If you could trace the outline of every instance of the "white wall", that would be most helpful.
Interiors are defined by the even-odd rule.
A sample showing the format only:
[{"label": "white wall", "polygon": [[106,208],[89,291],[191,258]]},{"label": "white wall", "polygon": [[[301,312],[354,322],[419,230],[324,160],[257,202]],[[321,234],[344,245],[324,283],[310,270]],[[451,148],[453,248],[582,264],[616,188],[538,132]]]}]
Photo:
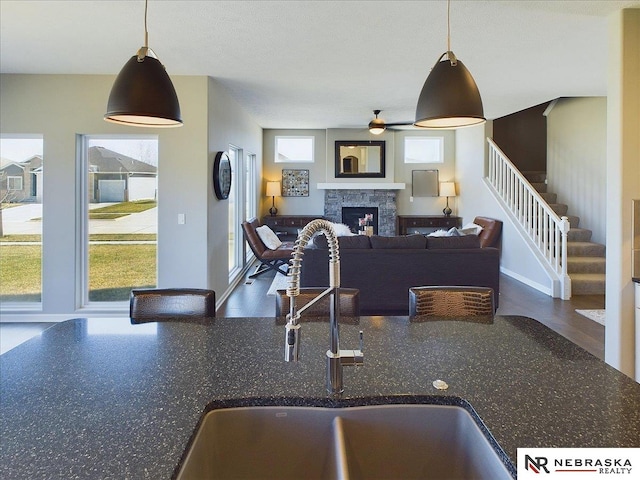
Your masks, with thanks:
[{"label": "white wall", "polygon": [[486,137],[491,135],[492,129],[491,121],[484,125],[463,128],[456,130],[455,142],[456,148],[455,176],[460,185],[458,201],[459,211],[465,222],[471,221],[477,216],[484,216],[503,220],[501,264],[501,270],[508,275],[547,294],[551,294],[551,279],[539,262],[529,253],[529,249],[523,238],[510,218],[502,209],[491,193],[484,181],[486,157],[485,151],[487,147]]},{"label": "white wall", "polygon": [[[235,141],[259,156],[261,152],[261,131],[220,87],[206,77],[172,77],[180,102],[184,123],[184,127],[173,129],[144,129],[159,136],[158,211],[158,287],[175,286],[213,288],[219,296],[227,286],[226,246],[217,239],[226,238],[227,215],[215,208],[211,183],[211,153]],[[78,193],[76,140],[78,135],[123,134],[141,133],[139,129],[108,123],[102,119],[115,76],[56,75],[25,75],[3,74],[0,78],[0,128],[3,134],[42,134],[44,139],[43,284],[42,311],[51,318],[55,314],[65,315],[90,314],[88,310],[80,310],[76,289],[79,262],[77,245],[81,239],[75,227],[78,223],[77,198]],[[226,261],[207,261],[222,250]],[[186,224],[177,225],[177,213],[186,214]],[[233,136],[234,129],[246,130],[248,136]]]},{"label": "white wall", "polygon": [[[634,286],[632,280],[632,200],[640,197],[640,88],[640,9],[625,9],[609,16],[609,48],[607,121],[608,125],[606,174],[607,178],[606,235],[607,252],[606,261],[606,301],[605,362],[634,378],[636,358],[640,358],[640,335],[636,336],[634,321]],[[640,381],[640,371],[635,371],[635,379]]]},{"label": "white wall", "polygon": [[579,227],[593,230],[592,241],[598,243],[605,244],[606,238],[606,170],[607,106],[606,97],[588,97],[584,98],[564,98],[557,101],[547,117],[547,167],[548,191],[558,194],[558,203],[568,204],[568,214],[580,217]]},{"label": "white wall", "polygon": [[[245,160],[248,154],[256,155],[257,163],[256,167],[258,182],[261,178],[263,151],[263,130],[235,100],[217,80],[209,77],[208,82],[208,155],[209,159],[205,177],[207,181],[206,193],[208,209],[206,243],[207,247],[206,262],[208,274],[208,287],[216,291],[219,298],[229,286],[228,271],[228,200],[219,200],[215,197],[212,180],[213,165],[217,151],[227,151],[231,145],[241,149]],[[242,235],[241,225],[235,225],[237,235]]]}]

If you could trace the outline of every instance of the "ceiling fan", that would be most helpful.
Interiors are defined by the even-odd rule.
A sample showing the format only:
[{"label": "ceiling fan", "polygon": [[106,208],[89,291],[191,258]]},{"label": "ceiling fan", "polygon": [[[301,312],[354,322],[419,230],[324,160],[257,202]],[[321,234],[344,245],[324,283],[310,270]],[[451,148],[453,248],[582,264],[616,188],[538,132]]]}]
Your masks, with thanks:
[{"label": "ceiling fan", "polygon": [[382,119],[378,117],[381,111],[377,109],[373,111],[375,118],[370,121],[368,125],[369,132],[375,135],[379,135],[383,133],[388,127],[412,125],[414,123],[409,121],[405,122],[387,123]]}]

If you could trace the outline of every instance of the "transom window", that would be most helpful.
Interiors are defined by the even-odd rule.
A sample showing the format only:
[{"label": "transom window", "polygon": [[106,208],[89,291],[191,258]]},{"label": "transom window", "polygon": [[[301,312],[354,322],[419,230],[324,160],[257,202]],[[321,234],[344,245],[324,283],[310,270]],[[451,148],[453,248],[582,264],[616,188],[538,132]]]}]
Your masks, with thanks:
[{"label": "transom window", "polygon": [[444,163],[444,137],[436,137],[432,136],[428,137],[410,136],[406,136],[404,143],[404,163]]},{"label": "transom window", "polygon": [[310,163],[314,162],[314,136],[275,136],[275,163]]}]

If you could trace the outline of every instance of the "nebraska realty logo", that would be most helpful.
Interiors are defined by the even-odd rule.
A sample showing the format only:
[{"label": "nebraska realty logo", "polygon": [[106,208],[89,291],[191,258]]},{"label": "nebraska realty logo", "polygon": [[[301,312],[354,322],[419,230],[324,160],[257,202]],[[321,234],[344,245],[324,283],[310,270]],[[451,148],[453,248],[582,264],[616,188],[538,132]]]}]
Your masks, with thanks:
[{"label": "nebraska realty logo", "polygon": [[585,480],[593,478],[613,477],[640,478],[640,448],[517,448],[517,476],[519,480],[524,479],[536,478],[540,480],[566,478]]}]

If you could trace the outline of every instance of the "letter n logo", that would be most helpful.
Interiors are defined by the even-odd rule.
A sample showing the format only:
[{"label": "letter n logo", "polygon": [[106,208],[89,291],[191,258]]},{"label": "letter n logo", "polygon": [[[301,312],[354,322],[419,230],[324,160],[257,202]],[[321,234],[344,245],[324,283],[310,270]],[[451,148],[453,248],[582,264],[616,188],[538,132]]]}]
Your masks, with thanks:
[{"label": "letter n logo", "polygon": [[547,473],[550,473],[546,466],[548,462],[547,457],[537,457],[533,458],[528,455],[525,455],[525,469],[530,470],[537,474],[543,470]]}]

